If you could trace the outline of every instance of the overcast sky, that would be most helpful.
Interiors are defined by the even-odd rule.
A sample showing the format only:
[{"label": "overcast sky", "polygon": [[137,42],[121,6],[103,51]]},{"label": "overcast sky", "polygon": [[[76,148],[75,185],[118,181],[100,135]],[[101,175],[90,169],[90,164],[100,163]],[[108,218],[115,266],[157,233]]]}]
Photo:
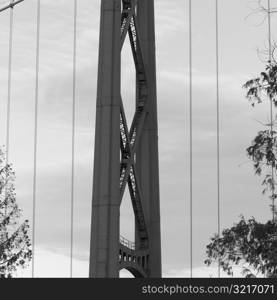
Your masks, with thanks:
[{"label": "overcast sky", "polygon": [[[37,208],[35,276],[69,276],[71,135],[73,27],[73,0],[41,0],[41,51],[40,55]],[[253,109],[245,99],[242,84],[262,70],[264,63],[258,58],[257,48],[263,49],[267,39],[267,24],[260,24],[264,16],[258,14],[246,19],[256,1],[242,0],[219,0],[220,83],[221,219],[223,229],[239,220],[241,214],[263,221],[270,218],[269,201],[261,193],[261,178],[254,176],[253,168],[246,155],[246,149],[258,130],[263,128],[259,122],[269,122],[268,106],[264,105]],[[189,276],[189,231],[189,51],[188,0],[155,0],[156,8],[157,72],[159,119],[160,179],[163,269],[164,276]],[[208,268],[204,265],[205,247],[217,229],[216,140],[216,103],[215,10],[215,0],[192,0],[193,56],[193,258],[194,276],[216,276],[216,267]],[[74,276],[88,276],[88,267],[94,136],[100,5],[100,0],[78,0],[77,43],[77,100],[76,157],[74,239]],[[10,159],[16,172],[17,199],[24,212],[24,218],[32,219],[33,135],[34,131],[36,17],[36,0],[26,0],[14,8],[14,42],[12,72]],[[5,145],[6,135],[7,81],[9,24],[9,10],[0,14],[0,144]],[[123,49],[122,94],[130,122],[133,110],[135,88],[131,54],[127,44]],[[133,219],[130,202],[127,195],[121,209],[121,233],[129,239],[133,237]],[[19,272],[18,276],[30,276],[30,270]],[[274,29],[277,24],[277,16],[272,19]]]}]

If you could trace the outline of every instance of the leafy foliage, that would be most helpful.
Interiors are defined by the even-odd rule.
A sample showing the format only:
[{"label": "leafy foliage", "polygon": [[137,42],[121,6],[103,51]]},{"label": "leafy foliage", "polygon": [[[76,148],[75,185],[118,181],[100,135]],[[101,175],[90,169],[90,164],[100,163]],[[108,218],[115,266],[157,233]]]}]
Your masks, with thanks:
[{"label": "leafy foliage", "polygon": [[277,156],[276,158],[277,140],[277,134],[275,131],[265,130],[264,131],[260,131],[253,141],[251,146],[247,149],[248,156],[253,160],[256,173],[256,174],[261,175],[263,166],[271,166],[276,169],[277,165],[276,162]]},{"label": "leafy foliage", "polygon": [[[255,174],[265,176],[262,182],[263,188],[263,194],[269,192],[269,197],[272,201],[271,207],[273,214],[272,220],[264,224],[258,222],[253,218],[247,221],[242,217],[239,223],[228,229],[223,230],[221,237],[216,235],[211,239],[211,243],[207,247],[207,260],[204,262],[209,266],[214,261],[218,261],[221,268],[229,275],[233,275],[233,269],[235,265],[243,268],[243,274],[247,277],[256,277],[257,274],[262,274],[267,277],[277,277],[277,218],[275,202],[277,198],[276,190],[277,152],[277,133],[274,129],[274,119],[271,123],[266,125],[271,129],[260,130],[252,142],[251,146],[247,148],[247,155],[253,161]],[[261,103],[266,100],[271,101],[272,105],[277,107],[277,63],[271,63],[266,66],[265,71],[260,74],[260,76],[246,82],[243,87],[247,90],[246,97],[253,107],[257,104]],[[256,274],[253,274],[254,270]]]},{"label": "leafy foliage", "polygon": [[271,99],[276,107],[277,105],[277,64],[275,63],[271,63],[266,66],[265,71],[260,73],[260,76],[250,80],[246,82],[243,86],[247,91],[246,97],[250,102],[253,107],[257,104],[262,103],[265,98]]},{"label": "leafy foliage", "polygon": [[28,234],[29,225],[27,220],[20,224],[18,223],[22,213],[16,202],[16,196],[14,184],[15,174],[10,164],[6,164],[5,156],[2,150],[0,148],[0,278],[12,277],[13,273],[20,267],[22,268],[26,267],[32,256],[32,253],[30,249],[31,244]]},{"label": "leafy foliage", "polygon": [[[251,146],[247,148],[247,154],[254,164],[255,174],[259,175],[266,174],[261,184],[264,186],[263,193],[269,192],[270,196],[269,196],[273,203],[271,207],[274,216],[276,214],[275,199],[277,198],[277,194],[275,192],[275,187],[276,185],[275,180],[277,168],[277,133],[274,129],[274,124],[275,120],[272,119],[272,123],[265,125],[270,127],[270,129],[259,131],[257,135],[252,142]],[[250,80],[245,83],[243,87],[247,90],[246,97],[254,107],[256,103],[261,103],[266,100],[271,101],[273,106],[277,107],[277,64],[270,62],[266,67],[264,72],[261,72],[259,77]]]},{"label": "leafy foliage", "polygon": [[204,262],[209,266],[214,261],[218,260],[222,269],[229,275],[233,275],[233,267],[236,265],[243,268],[243,272],[246,277],[257,277],[251,270],[253,270],[268,277],[277,277],[277,226],[276,222],[270,221],[264,224],[259,223],[253,218],[247,221],[242,217],[239,223],[234,225],[232,228],[223,230],[222,237],[215,236],[211,239],[211,243],[207,247],[207,253],[208,259]]}]

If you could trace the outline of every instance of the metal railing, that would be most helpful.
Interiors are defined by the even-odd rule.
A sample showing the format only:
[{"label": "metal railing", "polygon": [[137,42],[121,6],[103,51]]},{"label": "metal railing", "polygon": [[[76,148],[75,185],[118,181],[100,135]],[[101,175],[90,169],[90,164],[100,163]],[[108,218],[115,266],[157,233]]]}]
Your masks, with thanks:
[{"label": "metal railing", "polygon": [[130,241],[122,236],[120,236],[120,243],[124,246],[132,250],[135,250],[135,243],[131,241]]}]

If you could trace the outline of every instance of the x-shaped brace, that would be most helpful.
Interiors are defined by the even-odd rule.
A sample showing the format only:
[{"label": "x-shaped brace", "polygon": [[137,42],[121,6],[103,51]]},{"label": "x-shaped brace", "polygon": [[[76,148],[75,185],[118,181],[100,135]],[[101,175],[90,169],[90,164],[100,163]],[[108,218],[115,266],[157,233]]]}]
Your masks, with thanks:
[{"label": "x-shaped brace", "polygon": [[129,189],[137,225],[138,233],[140,240],[140,247],[147,247],[148,243],[148,233],[142,201],[142,195],[140,186],[138,180],[135,161],[135,155],[137,146],[139,143],[146,117],[147,113],[147,84],[145,68],[144,67],[142,54],[139,41],[139,37],[137,28],[135,11],[137,3],[137,0],[123,0],[122,18],[121,25],[121,49],[122,49],[127,33],[129,33],[130,42],[136,68],[138,87],[136,110],[131,127],[129,132],[122,100],[121,98],[120,113],[120,136],[121,156],[120,179],[120,203],[121,203],[127,182]]}]

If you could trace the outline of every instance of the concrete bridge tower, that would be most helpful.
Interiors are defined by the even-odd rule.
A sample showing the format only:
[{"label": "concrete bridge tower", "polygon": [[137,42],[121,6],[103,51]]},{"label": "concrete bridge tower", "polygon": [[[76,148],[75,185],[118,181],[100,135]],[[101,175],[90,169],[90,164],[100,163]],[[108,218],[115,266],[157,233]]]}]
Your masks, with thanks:
[{"label": "concrete bridge tower", "polygon": [[[92,209],[90,259],[90,267],[89,276],[97,278],[118,278],[120,269],[127,269],[136,277],[161,277],[161,253],[159,179],[157,105],[156,88],[156,67],[154,11],[154,0],[101,0],[100,37],[95,141],[94,170]],[[127,124],[123,102],[121,96],[121,52],[124,42],[129,37],[134,62],[133,66],[136,72],[136,107],[132,123]],[[124,192],[129,189],[135,220],[135,241],[131,242],[120,236],[120,207]]]}]

